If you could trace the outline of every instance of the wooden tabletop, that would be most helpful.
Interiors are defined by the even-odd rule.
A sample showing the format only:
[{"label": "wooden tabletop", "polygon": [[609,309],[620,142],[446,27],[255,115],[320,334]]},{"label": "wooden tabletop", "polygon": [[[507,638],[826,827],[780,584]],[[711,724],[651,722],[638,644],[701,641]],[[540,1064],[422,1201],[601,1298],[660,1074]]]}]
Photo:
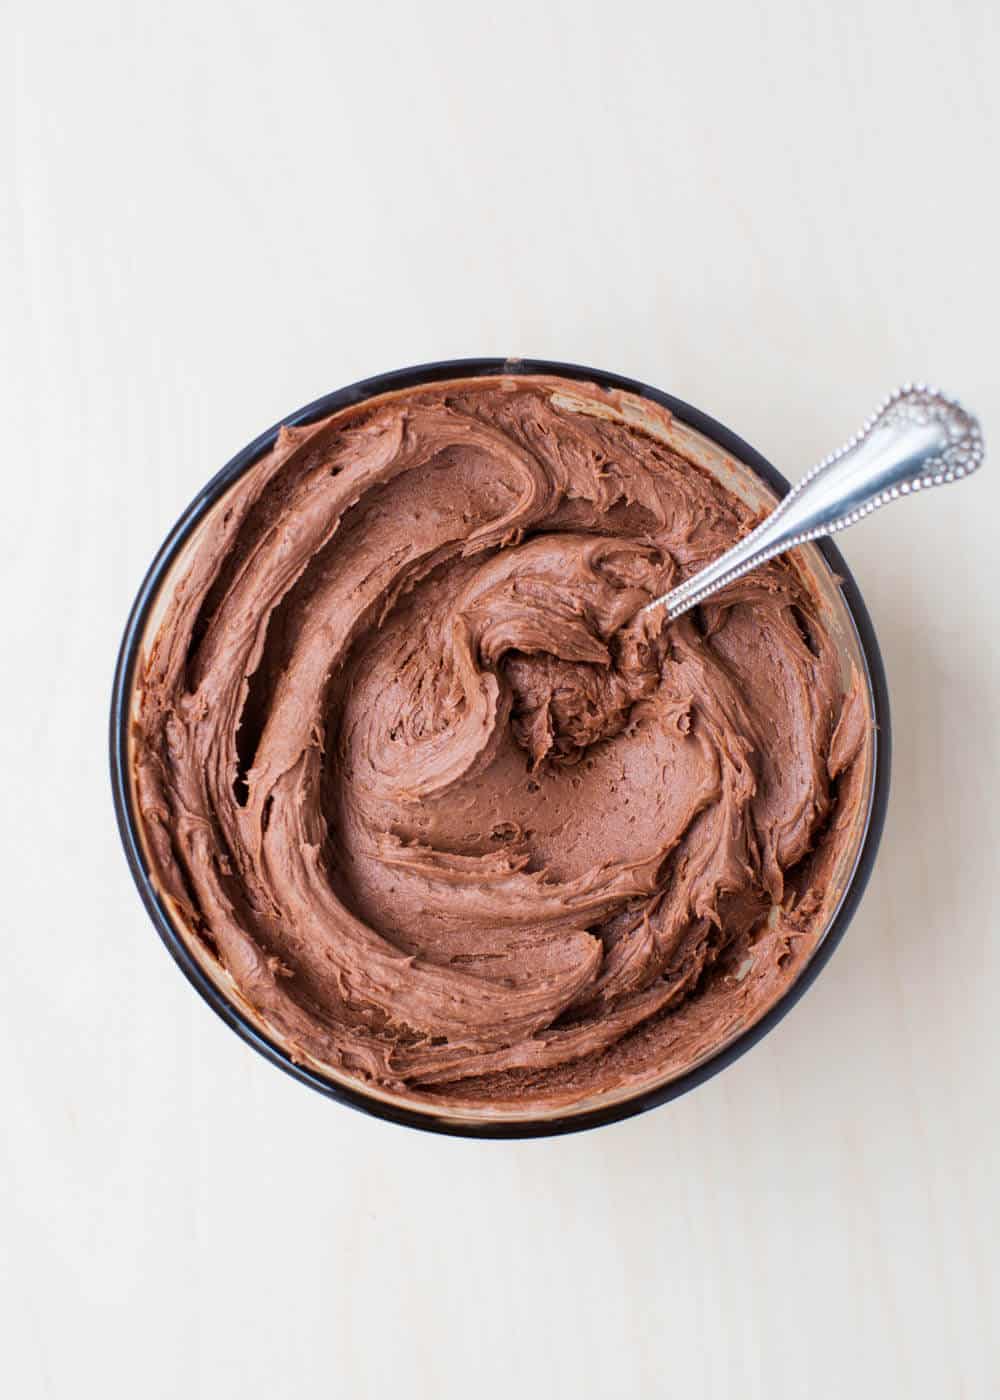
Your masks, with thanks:
[{"label": "wooden tabletop", "polygon": [[997,1382],[998,1127],[1000,868],[1000,460],[971,481],[880,513],[842,538],[881,640],[892,697],[895,772],[884,844],[866,899],[829,967],[778,1028],[747,1056],[689,1096],[636,1120],[580,1136],[526,1143],[454,1142],[363,1119],[298,1086],[245,1048],[190,990],[151,930],[118,847],[107,776],[106,712],[117,642],[143,571],[180,510],[233,452],[281,415],[334,387],[395,367],[450,356],[515,354],[590,363],[655,384],[718,417],[794,478],[847,435],[897,382],[926,378],[965,398],[1000,443],[998,319],[1000,10],[986,0],[776,0],[758,5],[339,3],[178,0],[169,6],[21,1],[0,20],[16,121],[1,155],[10,212],[0,273],[3,451],[0,551],[5,637],[0,742],[4,1017],[0,1018],[0,1311],[11,1396],[262,1400],[266,1397],[681,1397],[685,1400],[991,1397]]}]

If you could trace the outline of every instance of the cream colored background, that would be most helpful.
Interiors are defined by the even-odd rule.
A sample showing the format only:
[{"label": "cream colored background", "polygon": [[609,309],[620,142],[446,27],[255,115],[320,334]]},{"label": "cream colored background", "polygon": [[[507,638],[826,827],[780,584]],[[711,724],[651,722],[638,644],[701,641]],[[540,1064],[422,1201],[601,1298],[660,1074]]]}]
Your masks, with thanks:
[{"label": "cream colored background", "polygon": [[241,1045],[190,991],[151,931],[117,846],[106,774],[105,717],[116,641],[145,566],[182,506],[233,451],[283,413],[335,386],[398,365],[452,355],[517,353],[590,362],[656,383],[720,416],[793,476],[845,436],[897,380],[928,377],[965,396],[998,442],[998,10],[986,0],[788,0],[764,5],[335,3],[36,3],[5,9],[2,44],[15,125],[4,122],[3,411],[2,944],[0,1286],[4,1381],[21,1397],[618,1397],[989,1397],[996,1383],[998,1080],[998,558],[999,460],[973,482],[900,505],[844,539],[881,637],[894,700],[895,782],[883,854],[861,913],[817,986],[768,1040],[694,1095],[631,1123],[547,1143],[479,1144],[421,1136],[339,1109],[288,1080]]}]

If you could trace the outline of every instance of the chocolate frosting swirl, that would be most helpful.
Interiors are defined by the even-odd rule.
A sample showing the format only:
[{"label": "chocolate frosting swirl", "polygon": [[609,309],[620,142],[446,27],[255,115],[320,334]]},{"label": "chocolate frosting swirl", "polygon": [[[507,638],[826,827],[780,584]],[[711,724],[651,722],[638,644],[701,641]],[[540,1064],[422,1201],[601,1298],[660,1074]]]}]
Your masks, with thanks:
[{"label": "chocolate frosting swirl", "polygon": [[803,574],[776,560],[669,627],[632,620],[639,607],[712,559],[754,524],[750,512],[705,471],[619,414],[601,390],[549,379],[480,379],[388,396],[307,427],[288,429],[215,507],[170,601],[143,671],[134,737],[134,780],[152,869],[192,943],[292,1055],[426,1108],[512,1112],[577,1105],[684,1069],[772,1006],[805,963],[828,913],[828,884],[863,796],[860,760],[871,733],[857,678],[845,688],[840,658]]}]

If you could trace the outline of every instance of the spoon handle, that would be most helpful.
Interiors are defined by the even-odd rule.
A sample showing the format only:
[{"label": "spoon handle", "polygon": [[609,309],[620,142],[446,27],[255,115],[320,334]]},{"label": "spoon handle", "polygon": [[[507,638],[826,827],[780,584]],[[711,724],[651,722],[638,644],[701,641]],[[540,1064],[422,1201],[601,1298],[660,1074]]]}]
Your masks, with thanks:
[{"label": "spoon handle", "polygon": [[892,393],[854,437],[811,469],[751,533],[709,565],[640,610],[645,613],[665,605],[667,619],[673,619],[774,556],[796,546],[846,528],[894,499],[970,475],[983,461],[983,441],[978,421],[953,399],[923,385],[906,385]]}]

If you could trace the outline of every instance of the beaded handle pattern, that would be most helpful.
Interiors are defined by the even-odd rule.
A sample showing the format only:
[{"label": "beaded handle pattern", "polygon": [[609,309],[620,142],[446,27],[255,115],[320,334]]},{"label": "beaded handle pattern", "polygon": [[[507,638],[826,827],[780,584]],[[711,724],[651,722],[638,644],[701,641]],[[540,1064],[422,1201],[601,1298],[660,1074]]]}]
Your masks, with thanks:
[{"label": "beaded handle pattern", "polygon": [[640,610],[645,613],[664,606],[668,619],[675,618],[776,555],[811,540],[839,532],[899,497],[964,478],[981,466],[984,450],[979,422],[954,399],[922,384],[906,384],[887,397],[854,437],[813,467],[796,485],[762,523],[718,559]]}]

